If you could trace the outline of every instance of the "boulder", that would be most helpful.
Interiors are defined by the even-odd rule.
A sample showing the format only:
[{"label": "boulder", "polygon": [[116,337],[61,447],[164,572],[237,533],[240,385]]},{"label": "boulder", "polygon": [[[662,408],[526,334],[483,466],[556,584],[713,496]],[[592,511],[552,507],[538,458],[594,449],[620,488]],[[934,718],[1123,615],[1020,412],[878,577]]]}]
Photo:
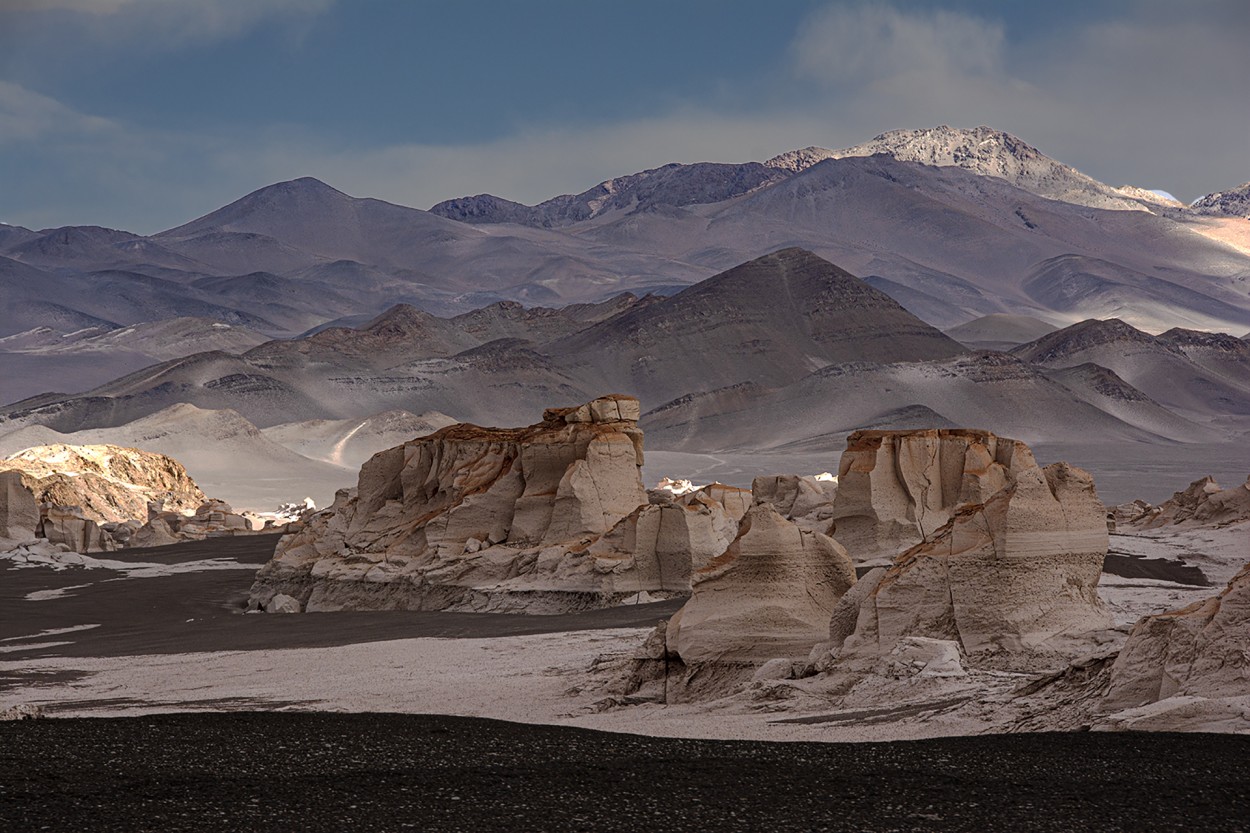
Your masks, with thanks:
[{"label": "boulder", "polygon": [[[835,641],[845,634],[851,612],[855,614],[854,629],[834,651],[842,669],[869,669],[906,639],[919,637],[955,642],[973,666],[1030,670],[1059,662],[1087,648],[1086,635],[1109,628],[1112,622],[1096,591],[1108,543],[1104,509],[1088,473],[1061,462],[1040,469],[1022,444],[1013,444],[1010,459],[995,473],[992,460],[974,468],[971,478],[981,483],[961,489],[961,497],[980,497],[986,484],[1005,477],[1004,487],[976,502],[963,503],[943,526],[927,534],[928,539],[901,554],[887,570],[877,576],[871,592],[856,593],[857,610],[838,609],[830,621],[830,635]],[[970,457],[976,449],[970,444],[965,452]]]},{"label": "boulder", "polygon": [[0,471],[0,542],[26,543],[34,539],[41,520],[39,504],[31,489],[24,484],[21,472],[14,470]]},{"label": "boulder", "polygon": [[1250,567],[1248,563],[1219,594],[1181,609],[1146,617],[1137,622],[1111,670],[1111,682],[1104,701],[1104,708],[1111,711],[1134,708],[1174,698],[1193,697],[1211,699],[1250,696]]},{"label": "boulder", "polygon": [[264,610],[268,613],[301,613],[301,608],[299,601],[290,596],[283,594],[276,594],[266,605]]},{"label": "boulder", "polygon": [[1010,482],[1016,472],[1037,467],[1033,455],[1024,443],[974,429],[936,429],[905,431],[861,430],[850,435],[840,461],[836,496],[830,509],[831,531],[859,563],[881,559],[893,559],[899,552],[931,539],[961,506],[980,505]]},{"label": "boulder", "polygon": [[362,466],[355,492],[340,492],[331,508],[309,517],[301,530],[282,539],[273,559],[261,569],[252,590],[251,606],[262,609],[277,592],[297,598],[305,611],[353,609],[437,609],[560,612],[607,605],[644,593],[663,596],[688,593],[691,552],[707,552],[727,538],[724,506],[707,496],[682,504],[651,505],[640,478],[643,436],[635,421],[640,410],[635,399],[614,394],[575,407],[547,409],[540,424],[504,430],[460,423],[376,454]]},{"label": "boulder", "polygon": [[175,544],[182,540],[164,517],[157,517],[152,519],[133,533],[129,540],[129,545],[135,547],[154,547]]},{"label": "boulder", "polygon": [[40,531],[40,535],[54,545],[64,545],[75,552],[83,554],[116,550],[118,546],[113,539],[93,519],[85,517],[81,508],[74,506],[44,506]]}]

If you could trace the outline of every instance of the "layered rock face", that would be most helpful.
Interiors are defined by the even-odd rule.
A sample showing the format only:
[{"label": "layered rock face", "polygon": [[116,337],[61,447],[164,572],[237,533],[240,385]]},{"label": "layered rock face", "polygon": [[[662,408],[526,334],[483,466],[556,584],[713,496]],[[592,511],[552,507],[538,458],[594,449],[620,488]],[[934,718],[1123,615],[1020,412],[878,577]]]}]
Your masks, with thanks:
[{"label": "layered rock face", "polygon": [[[1096,592],[1108,543],[1105,511],[1089,474],[1061,462],[1041,469],[1025,444],[975,430],[860,431],[849,437],[837,482],[783,475],[755,479],[754,502],[729,549],[692,574],[692,598],[639,651],[625,691],[671,701],[725,693],[756,669],[760,679],[832,671],[850,685],[884,665],[919,662],[933,674],[949,675],[956,666],[1034,670],[1061,664],[1105,635],[1112,622]],[[856,580],[852,558],[860,562],[862,552],[891,561]]]},{"label": "layered rock face", "polygon": [[649,504],[638,508],[591,545],[587,551],[594,557],[611,560],[627,554],[644,585],[658,585],[661,590],[678,588],[684,592],[690,588],[692,574],[725,551],[737,534],[739,522],[750,504],[750,492],[721,484],[712,484],[677,496],[660,490],[649,492]]},{"label": "layered rock face", "polygon": [[305,611],[352,609],[442,609],[558,612],[613,604],[641,594],[683,594],[688,591],[692,558],[710,557],[726,537],[726,508],[709,495],[682,503],[669,498],[651,503],[639,477],[643,456],[637,399],[613,394],[573,408],[547,409],[541,423],[512,430],[458,424],[377,454],[362,467],[357,490],[341,493],[331,509],[314,517],[303,530],[282,540],[273,560],[260,571],[252,592],[252,605],[264,609],[278,593],[294,598]]},{"label": "layered rock face", "polygon": [[970,445],[966,453],[979,456],[984,465],[970,466],[960,496],[971,498],[1003,478],[1002,487],[976,502],[964,502],[945,525],[933,531],[927,540],[902,553],[889,568],[867,578],[831,619],[830,637],[836,666],[847,669],[870,667],[905,639],[919,637],[954,641],[973,666],[1035,668],[1077,650],[1072,639],[1111,627],[1111,620],[1096,592],[1108,543],[1105,512],[1088,473],[1062,462],[1039,469],[1021,443],[1006,445],[1012,457],[998,464]]},{"label": "layered rock face", "polygon": [[1250,698],[1250,565],[1246,565],[1220,594],[1178,610],[1146,617],[1137,623],[1112,668],[1111,683],[1103,704],[1108,711],[1144,706],[1174,697],[1222,698],[1227,697]]},{"label": "layered rock face", "polygon": [[736,537],[724,552],[694,573],[691,598],[667,625],[668,650],[688,665],[711,662],[752,666],[773,658],[804,658],[813,644],[824,639],[835,602],[855,583],[855,571],[849,555],[837,541],[821,533],[806,531],[784,518],[769,504],[756,504],[745,514]]},{"label": "layered rock face", "polygon": [[833,525],[831,531],[859,563],[891,558],[907,548],[931,539],[961,505],[980,505],[1011,482],[1017,472],[1037,466],[1032,454],[1024,443],[996,436],[990,432],[964,429],[937,429],[912,431],[858,431],[850,435],[839,465],[838,488],[829,515]]}]

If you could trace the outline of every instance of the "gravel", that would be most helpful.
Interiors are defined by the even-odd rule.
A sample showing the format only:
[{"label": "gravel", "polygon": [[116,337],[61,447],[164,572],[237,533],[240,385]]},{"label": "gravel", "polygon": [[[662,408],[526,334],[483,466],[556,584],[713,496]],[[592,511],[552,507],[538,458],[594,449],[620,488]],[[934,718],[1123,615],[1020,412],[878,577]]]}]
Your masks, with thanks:
[{"label": "gravel", "polygon": [[744,831],[792,829],[806,831],[1227,831],[1250,830],[1250,738],[1240,736],[1094,733],[987,736],[870,744],[777,743],[656,738],[469,718],[418,715],[243,712],[98,719],[49,719],[0,724],[0,830],[20,831],[422,830],[427,831]]}]

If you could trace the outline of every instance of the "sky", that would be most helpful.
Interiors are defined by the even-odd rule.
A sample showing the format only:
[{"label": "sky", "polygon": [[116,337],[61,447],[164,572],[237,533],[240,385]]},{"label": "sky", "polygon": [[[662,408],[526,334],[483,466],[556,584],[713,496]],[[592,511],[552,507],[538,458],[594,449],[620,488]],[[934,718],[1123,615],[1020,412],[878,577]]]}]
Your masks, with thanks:
[{"label": "sky", "polygon": [[1167,190],[1185,201],[1250,180],[1250,6],[1246,0],[1054,0],[1050,2],[738,0],[195,0],[0,0],[0,221],[35,228],[92,223],[146,234],[181,224],[272,182],[312,175],[346,192],[423,208],[448,198],[485,192],[528,203],[669,162],[760,160],[803,146],[846,147],[897,128],[988,125],[1013,134],[1104,182]]}]

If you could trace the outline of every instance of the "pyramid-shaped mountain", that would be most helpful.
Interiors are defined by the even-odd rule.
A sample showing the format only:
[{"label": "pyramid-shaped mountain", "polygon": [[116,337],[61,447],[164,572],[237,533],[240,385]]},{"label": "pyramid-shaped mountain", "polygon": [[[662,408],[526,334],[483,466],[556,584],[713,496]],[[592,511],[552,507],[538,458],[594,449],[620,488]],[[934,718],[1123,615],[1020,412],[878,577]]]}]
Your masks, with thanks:
[{"label": "pyramid-shaped mountain", "polygon": [[566,357],[579,376],[589,375],[637,390],[655,401],[747,381],[780,386],[829,365],[850,362],[882,363],[946,358],[966,351],[962,346],[913,315],[887,295],[835,265],[801,248],[786,248],[734,267],[653,305],[632,310],[548,346],[550,355]]}]

